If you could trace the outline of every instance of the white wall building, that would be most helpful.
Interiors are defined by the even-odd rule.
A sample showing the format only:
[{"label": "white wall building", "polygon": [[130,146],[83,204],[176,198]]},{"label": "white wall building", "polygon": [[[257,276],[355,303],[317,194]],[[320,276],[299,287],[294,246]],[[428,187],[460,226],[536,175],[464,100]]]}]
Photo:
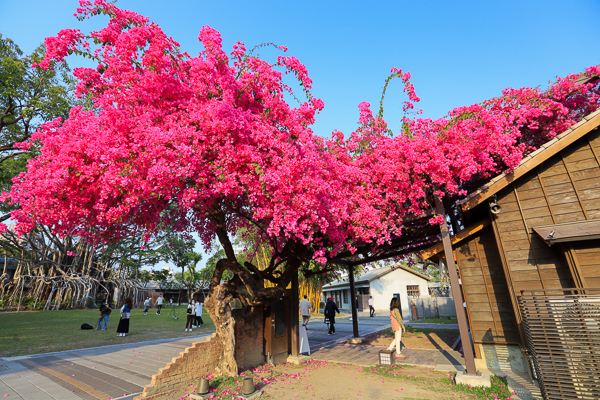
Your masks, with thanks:
[{"label": "white wall building", "polygon": [[[410,318],[410,297],[429,296],[428,285],[430,278],[404,266],[398,265],[393,268],[387,267],[370,270],[355,278],[355,286],[359,302],[359,311],[368,310],[368,298],[372,295],[375,310],[389,312],[389,307],[392,297],[398,297],[401,305],[401,313],[404,318]],[[323,301],[330,297],[334,297],[335,301],[339,308],[351,310],[351,299],[355,297],[350,295],[350,285],[347,277],[323,286]]]}]

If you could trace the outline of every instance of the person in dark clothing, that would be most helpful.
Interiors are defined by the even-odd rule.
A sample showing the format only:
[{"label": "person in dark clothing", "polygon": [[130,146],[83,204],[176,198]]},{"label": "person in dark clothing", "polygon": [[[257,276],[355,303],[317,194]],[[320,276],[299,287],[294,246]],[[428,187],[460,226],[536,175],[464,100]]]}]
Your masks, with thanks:
[{"label": "person in dark clothing", "polygon": [[121,311],[121,318],[117,330],[118,336],[125,336],[129,332],[130,312],[133,307],[132,298],[126,298],[125,303],[122,307],[120,311]]},{"label": "person in dark clothing", "polygon": [[333,300],[333,297],[330,297],[325,307],[324,314],[327,319],[328,317],[329,323],[329,328],[328,335],[334,335],[335,333],[335,315],[336,311],[339,315],[340,312],[337,306]]},{"label": "person in dark clothing", "polygon": [[[108,299],[107,299],[102,302],[102,303],[99,310],[100,312],[100,317],[98,321],[96,330],[106,330],[108,321],[112,310]],[[104,325],[102,327],[102,325],[103,320],[104,321]]]}]

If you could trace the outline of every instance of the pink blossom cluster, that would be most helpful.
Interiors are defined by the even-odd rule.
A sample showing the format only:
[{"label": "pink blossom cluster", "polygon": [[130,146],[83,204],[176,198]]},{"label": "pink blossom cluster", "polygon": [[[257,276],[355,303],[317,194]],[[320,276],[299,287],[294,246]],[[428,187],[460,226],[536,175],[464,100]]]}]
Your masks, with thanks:
[{"label": "pink blossom cluster", "polygon": [[[577,84],[575,75],[560,79],[545,92],[535,89],[506,89],[501,97],[480,104],[453,109],[444,119],[405,119],[402,133],[394,136],[381,115],[373,116],[368,103],[360,103],[360,127],[347,138],[336,130],[329,139],[322,139],[309,128],[325,104],[308,93],[313,84],[304,65],[294,57],[279,57],[275,66],[247,52],[244,44],[238,41],[229,55],[223,50],[220,32],[205,25],[197,36],[205,49],[194,57],[179,51],[179,44],[146,17],[121,9],[106,0],[82,1],[77,15],[80,19],[103,13],[111,18],[105,28],[85,35],[75,30],[65,30],[46,40],[47,54],[39,67],[45,68],[75,51],[98,62],[95,68],[76,68],[77,94],[93,99],[92,108],[74,107],[65,121],[58,119],[44,124],[23,147],[41,144],[40,155],[29,162],[27,171],[15,178],[11,192],[0,194],[0,200],[22,206],[11,214],[20,233],[32,230],[37,222],[47,225],[56,233],[87,236],[92,242],[113,241],[143,230],[149,236],[163,223],[182,231],[197,231],[207,247],[215,237],[215,212],[224,213],[227,232],[234,234],[239,228],[254,224],[261,227],[263,236],[275,242],[298,241],[315,248],[315,259],[322,261],[342,250],[354,250],[353,242],[381,244],[401,235],[403,217],[431,208],[431,193],[463,195],[465,184],[515,167],[522,157],[598,106],[598,84]],[[308,100],[293,108],[283,97],[290,88],[281,80],[284,73],[294,74],[307,93]],[[391,73],[402,80],[411,105],[419,100],[408,73],[394,68]],[[440,224],[444,218],[435,215],[429,223]],[[586,73],[598,76],[598,68],[592,66]]]}]

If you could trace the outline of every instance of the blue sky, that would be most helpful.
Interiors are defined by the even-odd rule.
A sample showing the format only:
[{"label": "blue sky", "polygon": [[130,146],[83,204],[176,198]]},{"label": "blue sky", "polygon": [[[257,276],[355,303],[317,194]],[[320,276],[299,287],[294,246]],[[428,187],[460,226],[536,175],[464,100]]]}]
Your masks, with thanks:
[{"label": "blue sky", "polygon": [[[442,116],[454,107],[476,103],[497,95],[506,87],[545,86],[554,77],[582,71],[588,66],[600,64],[600,0],[542,1],[379,1],[262,1],[258,2],[187,0],[156,1],[152,0],[119,0],[117,5],[148,16],[181,44],[182,49],[195,56],[201,48],[196,36],[203,25],[209,25],[222,33],[224,46],[228,50],[238,39],[250,47],[266,41],[289,47],[288,55],[293,55],[305,64],[314,83],[313,94],[325,101],[325,110],[317,117],[314,132],[327,137],[335,128],[349,134],[357,125],[359,102],[369,101],[376,112],[384,82],[392,66],[411,72],[424,117],[436,118]],[[96,18],[82,23],[72,16],[78,5],[78,0],[31,0],[23,2],[0,0],[0,33],[14,40],[27,54],[43,41],[44,37],[54,35],[62,28],[77,28],[84,31],[101,28],[107,19]],[[390,85],[385,104],[385,116],[393,129],[399,126],[402,115],[400,103],[406,99],[399,80]],[[274,60],[277,55],[274,51],[260,51],[264,58]],[[77,66],[78,59],[69,59],[71,66]]]}]

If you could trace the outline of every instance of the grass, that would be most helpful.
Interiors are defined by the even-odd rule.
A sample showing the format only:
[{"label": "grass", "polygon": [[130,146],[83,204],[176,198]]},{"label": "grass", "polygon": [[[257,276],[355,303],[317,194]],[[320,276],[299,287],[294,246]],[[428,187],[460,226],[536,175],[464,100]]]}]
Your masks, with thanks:
[{"label": "grass", "polygon": [[95,328],[99,317],[99,311],[94,309],[84,310],[84,309],[48,311],[0,312],[0,357],[9,357],[102,346],[199,335],[214,332],[215,327],[204,308],[202,317],[204,322],[203,327],[190,332],[184,332],[186,320],[186,306],[173,306],[177,320],[172,318],[172,309],[168,307],[162,309],[161,317],[156,315],[156,308],[151,308],[147,316],[143,315],[142,309],[135,309],[131,311],[130,332],[126,337],[117,337],[116,331],[119,320],[119,309],[114,310],[110,317],[106,331],[88,330],[80,330],[81,325],[86,322]]},{"label": "grass", "polygon": [[368,369],[369,372],[388,378],[396,378],[403,381],[412,381],[419,383],[420,387],[426,388],[430,390],[442,392],[458,392],[472,395],[476,400],[510,399],[513,393],[509,389],[505,378],[494,376],[491,377],[491,388],[469,386],[462,384],[456,384],[455,379],[456,373],[453,372],[442,375],[444,373],[436,372],[441,377],[431,378],[433,371],[424,378],[419,374],[415,373],[417,369],[407,365],[395,365],[393,366],[378,366]]},{"label": "grass", "polygon": [[425,319],[411,320],[410,323],[423,323],[442,324],[458,324],[457,319],[455,318],[428,318],[430,319]]}]

